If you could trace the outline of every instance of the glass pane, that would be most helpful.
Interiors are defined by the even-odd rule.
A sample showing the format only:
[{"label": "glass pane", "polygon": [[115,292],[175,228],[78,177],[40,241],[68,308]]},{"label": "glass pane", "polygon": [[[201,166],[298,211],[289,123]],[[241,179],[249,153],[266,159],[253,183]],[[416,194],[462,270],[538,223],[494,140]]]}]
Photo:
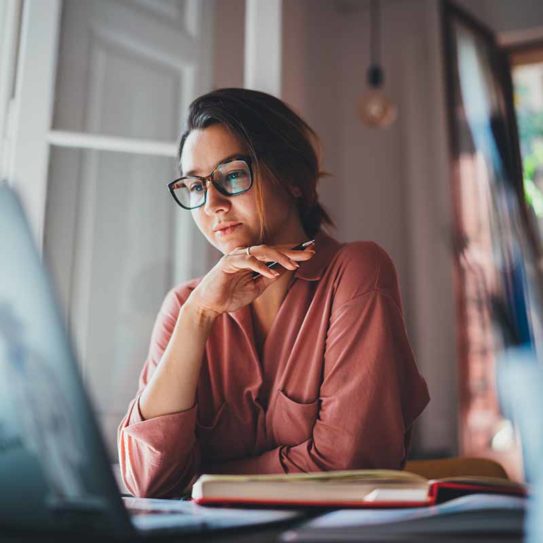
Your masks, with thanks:
[{"label": "glass pane", "polygon": [[[182,99],[189,85],[186,76],[184,57],[195,56],[197,45],[194,41],[194,52],[182,47],[188,31],[183,27],[186,16],[185,2],[173,0],[161,7],[173,11],[177,4],[176,18],[150,17],[156,11],[164,16],[164,9],[149,11],[138,4],[116,0],[95,0],[88,2],[68,0],[63,3],[53,125],[53,129],[105,135],[176,142],[180,126],[180,112],[184,109]],[[172,43],[179,44],[179,50],[172,52]]]},{"label": "glass pane", "polygon": [[[530,64],[516,66],[513,70],[513,77],[516,115],[518,124],[523,166],[523,176],[526,200],[535,215],[541,240],[543,237],[543,61]],[[540,54],[543,58],[543,48]]]},{"label": "glass pane", "polygon": [[63,309],[72,329],[85,379],[103,422],[108,444],[114,451],[115,429],[137,387],[137,378],[146,356],[153,323],[165,294],[172,285],[174,214],[179,212],[167,189],[167,183],[175,173],[174,160],[160,157],[144,157],[130,154],[53,148],[51,155],[45,233],[45,258],[51,270],[61,298]]}]

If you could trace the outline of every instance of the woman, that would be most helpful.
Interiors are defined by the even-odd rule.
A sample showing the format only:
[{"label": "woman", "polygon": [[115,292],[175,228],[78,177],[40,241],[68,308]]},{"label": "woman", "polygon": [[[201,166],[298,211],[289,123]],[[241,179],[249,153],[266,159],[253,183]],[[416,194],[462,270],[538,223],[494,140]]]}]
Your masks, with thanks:
[{"label": "woman", "polygon": [[[179,497],[200,473],[282,473],[361,468],[401,468],[405,462],[412,424],[429,400],[426,385],[416,368],[404,327],[397,279],[391,259],[374,242],[339,243],[321,229],[332,222],[317,200],[318,161],[314,147],[315,135],[307,124],[278,99],[264,93],[241,89],[221,89],[200,97],[191,104],[187,129],[180,140],[179,161],[182,177],[168,186],[180,206],[190,210],[199,230],[224,255],[205,276],[180,285],[168,293],[154,327],[149,354],[140,377],[140,388],[119,428],[120,464],[126,485],[136,496]],[[291,248],[314,238],[315,243],[300,251]],[[266,267],[272,260],[280,265]]]}]

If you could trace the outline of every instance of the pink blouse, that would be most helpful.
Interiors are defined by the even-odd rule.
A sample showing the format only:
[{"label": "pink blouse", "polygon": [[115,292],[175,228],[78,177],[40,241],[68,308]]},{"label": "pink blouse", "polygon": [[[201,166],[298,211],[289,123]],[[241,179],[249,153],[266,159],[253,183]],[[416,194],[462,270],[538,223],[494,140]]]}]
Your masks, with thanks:
[{"label": "pink blouse", "polygon": [[139,397],[161,359],[173,331],[180,308],[200,279],[189,281],[171,290],[165,300],[154,326],[149,353],[141,374],[139,390],[119,428],[118,439],[121,470],[127,489],[139,496],[170,497],[182,495],[200,473],[283,473],[365,468],[401,468],[406,460],[412,423],[429,401],[426,383],[417,370],[404,326],[397,276],[392,262],[384,250],[372,242],[340,243],[321,231],[316,238],[316,254],[298,269],[263,345],[261,358],[257,353],[250,306],[217,317],[206,345],[195,405],[188,410],[144,420],[138,408]]}]

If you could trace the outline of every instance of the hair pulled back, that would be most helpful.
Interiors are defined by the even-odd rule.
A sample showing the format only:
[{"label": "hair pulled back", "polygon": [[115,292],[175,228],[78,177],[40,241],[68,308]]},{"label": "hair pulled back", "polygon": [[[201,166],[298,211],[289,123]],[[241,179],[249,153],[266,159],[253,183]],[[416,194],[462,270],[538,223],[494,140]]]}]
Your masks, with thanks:
[{"label": "hair pulled back", "polygon": [[[297,207],[303,228],[308,236],[313,237],[321,228],[323,224],[334,226],[333,221],[319,202],[316,187],[318,180],[322,175],[319,169],[319,161],[315,147],[319,143],[315,133],[304,120],[279,99],[263,92],[239,88],[225,88],[213,91],[199,97],[192,102],[189,109],[186,129],[180,140],[178,159],[180,159],[187,136],[193,129],[203,129],[215,124],[221,124],[231,131],[246,148],[252,160],[255,171],[261,173],[275,185],[295,196]],[[254,182],[257,193],[257,206],[261,227],[261,235],[264,235],[264,205],[260,183]]]}]

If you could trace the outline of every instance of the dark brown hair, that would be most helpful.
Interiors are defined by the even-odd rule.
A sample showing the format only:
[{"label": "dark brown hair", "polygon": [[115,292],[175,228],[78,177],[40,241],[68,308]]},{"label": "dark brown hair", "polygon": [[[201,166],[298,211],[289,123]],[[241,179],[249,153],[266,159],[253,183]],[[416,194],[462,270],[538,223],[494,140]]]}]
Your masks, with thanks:
[{"label": "dark brown hair", "polygon": [[[181,136],[178,156],[179,162],[187,136],[194,129],[203,129],[215,124],[222,124],[231,131],[248,150],[256,172],[262,173],[273,183],[292,194],[297,189],[301,195],[296,197],[296,203],[303,227],[308,236],[313,237],[321,228],[323,224],[334,226],[333,221],[319,202],[316,188],[317,180],[323,175],[319,170],[319,159],[315,148],[318,144],[318,138],[310,126],[283,102],[269,94],[252,90],[237,88],[226,88],[213,91],[194,100],[189,107],[186,131]],[[264,232],[264,205],[261,186],[256,181],[257,203],[262,235]]]}]

